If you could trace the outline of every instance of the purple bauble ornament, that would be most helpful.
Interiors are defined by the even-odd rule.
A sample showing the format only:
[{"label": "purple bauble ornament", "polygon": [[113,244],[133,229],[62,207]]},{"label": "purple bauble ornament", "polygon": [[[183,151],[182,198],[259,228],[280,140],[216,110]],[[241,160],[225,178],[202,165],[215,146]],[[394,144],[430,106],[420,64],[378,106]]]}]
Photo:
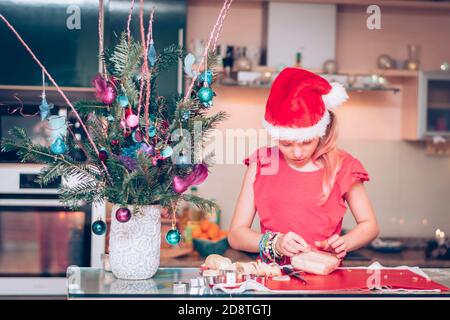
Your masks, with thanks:
[{"label": "purple bauble ornament", "polygon": [[128,222],[131,218],[131,213],[129,209],[125,207],[122,207],[117,210],[115,215],[118,222],[123,223]]}]

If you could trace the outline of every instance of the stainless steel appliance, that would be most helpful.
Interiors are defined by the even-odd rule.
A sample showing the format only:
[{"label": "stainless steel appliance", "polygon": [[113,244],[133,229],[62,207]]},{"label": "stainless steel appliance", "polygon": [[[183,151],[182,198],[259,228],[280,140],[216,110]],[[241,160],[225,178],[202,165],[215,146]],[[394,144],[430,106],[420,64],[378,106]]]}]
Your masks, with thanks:
[{"label": "stainless steel appliance", "polygon": [[[65,277],[67,267],[71,265],[101,267],[101,255],[104,251],[105,237],[91,234],[91,222],[100,217],[105,219],[105,207],[85,204],[77,211],[70,210],[62,205],[58,199],[57,188],[60,183],[67,184],[71,181],[60,180],[42,188],[35,180],[43,164],[22,163],[14,153],[4,154],[0,155],[0,295],[65,295],[67,290]],[[0,133],[3,138],[12,126],[25,127],[30,137],[37,142],[45,144],[50,140],[45,128],[45,122],[41,122],[39,115],[32,117],[39,102],[39,89],[17,87],[9,90],[3,88],[0,92],[0,98],[3,104],[0,108]],[[49,102],[55,102],[54,114],[67,115],[67,109],[55,92],[48,92]],[[22,102],[13,104],[13,91],[18,92]],[[89,90],[85,92],[72,92],[71,96],[75,94],[85,96],[93,93]],[[24,105],[21,111],[11,112]]]}]

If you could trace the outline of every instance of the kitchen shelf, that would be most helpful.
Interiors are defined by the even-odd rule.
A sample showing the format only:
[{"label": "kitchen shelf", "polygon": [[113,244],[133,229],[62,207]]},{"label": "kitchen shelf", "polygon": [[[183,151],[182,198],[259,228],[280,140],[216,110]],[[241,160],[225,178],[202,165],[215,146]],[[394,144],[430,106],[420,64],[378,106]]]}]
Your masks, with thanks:
[{"label": "kitchen shelf", "polygon": [[450,103],[428,103],[428,109],[445,110],[450,110]]},{"label": "kitchen shelf", "polygon": [[[423,9],[429,9],[450,10],[450,1],[432,1],[416,0],[418,1],[410,0],[341,0],[240,0],[239,3],[267,3],[271,2],[276,3],[276,2],[293,3],[304,3],[327,4],[333,4],[345,6],[361,6],[378,5],[382,7],[391,7],[395,8],[416,9],[416,8]],[[188,0],[188,3],[195,3],[218,2],[222,3],[224,0]]]},{"label": "kitchen shelf", "polygon": [[411,70],[397,69],[376,69],[374,73],[386,77],[417,77],[418,75],[418,71]]},{"label": "kitchen shelf", "polygon": [[[395,93],[399,92],[401,88],[391,87],[380,87],[376,88],[376,87],[372,88],[364,87],[344,87],[349,91],[354,91],[358,92],[367,91],[391,91]],[[241,88],[246,89],[244,88],[253,89],[270,89],[272,85],[248,85],[228,84],[224,84],[220,83],[215,86],[221,87],[236,88]]]}]

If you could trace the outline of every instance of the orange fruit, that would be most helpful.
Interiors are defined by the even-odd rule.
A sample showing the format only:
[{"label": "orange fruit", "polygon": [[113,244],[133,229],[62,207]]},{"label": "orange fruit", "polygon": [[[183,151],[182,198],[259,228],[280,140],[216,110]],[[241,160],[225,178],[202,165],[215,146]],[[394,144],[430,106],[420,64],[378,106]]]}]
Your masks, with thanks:
[{"label": "orange fruit", "polygon": [[200,227],[203,232],[207,232],[209,230],[210,226],[210,222],[208,220],[204,219],[200,221]]},{"label": "orange fruit", "polygon": [[192,230],[192,237],[195,238],[199,237],[202,234],[202,230],[198,227]]},{"label": "orange fruit", "polygon": [[209,229],[207,233],[210,238],[216,238],[219,234],[219,226],[216,224],[211,224]]},{"label": "orange fruit", "polygon": [[208,240],[209,239],[207,234],[206,233],[202,233],[196,238],[200,239],[204,239]]}]

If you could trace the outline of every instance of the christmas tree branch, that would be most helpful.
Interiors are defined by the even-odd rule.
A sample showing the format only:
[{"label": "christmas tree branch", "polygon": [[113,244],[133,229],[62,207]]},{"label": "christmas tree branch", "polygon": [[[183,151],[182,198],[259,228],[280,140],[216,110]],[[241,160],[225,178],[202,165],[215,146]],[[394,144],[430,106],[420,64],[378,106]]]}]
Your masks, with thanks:
[{"label": "christmas tree branch", "polygon": [[[25,42],[15,29],[4,16],[0,13],[0,19],[2,19],[8,27],[15,35],[21,43],[29,53],[45,74],[52,83],[63,98],[67,104],[71,108],[84,131],[85,131],[86,136],[97,154],[97,156],[99,152],[88,131],[85,125],[77,111],[65,94],[61,89],[54,79],[27,44]],[[107,167],[103,164],[106,174],[109,175]]]}]

